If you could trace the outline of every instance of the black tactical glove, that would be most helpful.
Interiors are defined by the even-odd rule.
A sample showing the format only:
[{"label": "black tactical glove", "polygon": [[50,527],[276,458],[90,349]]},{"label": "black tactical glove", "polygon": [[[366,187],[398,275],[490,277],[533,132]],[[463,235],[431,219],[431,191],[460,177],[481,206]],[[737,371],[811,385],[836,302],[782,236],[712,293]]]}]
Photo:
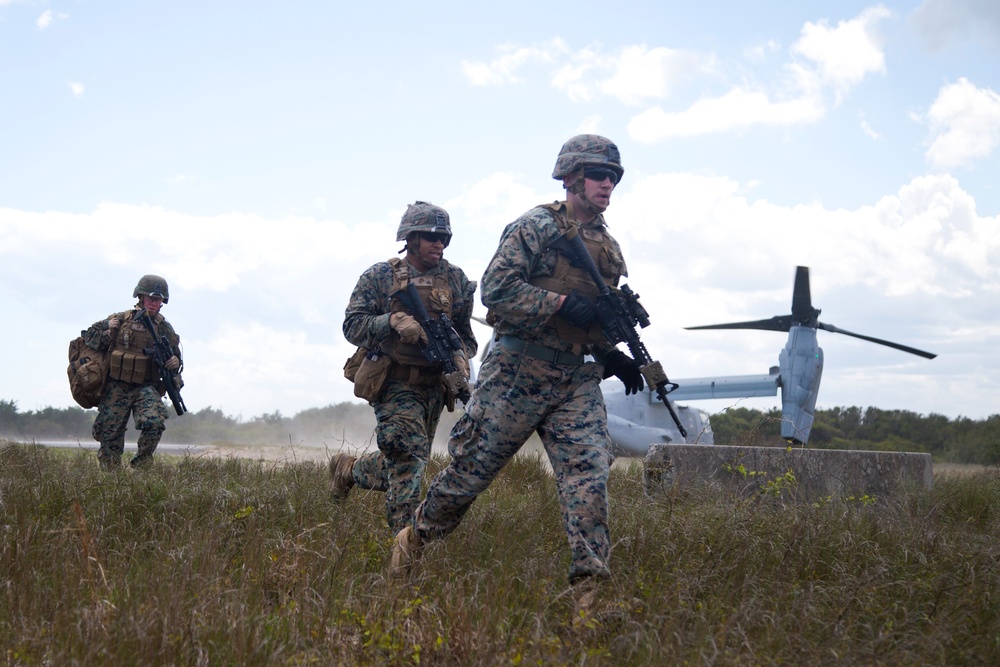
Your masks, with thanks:
[{"label": "black tactical glove", "polygon": [[577,290],[573,289],[566,297],[562,305],[556,313],[575,326],[585,329],[589,328],[595,316],[595,303],[589,298],[580,294]]},{"label": "black tactical glove", "polygon": [[634,360],[619,350],[615,349],[608,353],[605,359],[604,375],[605,379],[613,375],[620,379],[624,383],[626,395],[636,394],[645,387],[640,369]]}]

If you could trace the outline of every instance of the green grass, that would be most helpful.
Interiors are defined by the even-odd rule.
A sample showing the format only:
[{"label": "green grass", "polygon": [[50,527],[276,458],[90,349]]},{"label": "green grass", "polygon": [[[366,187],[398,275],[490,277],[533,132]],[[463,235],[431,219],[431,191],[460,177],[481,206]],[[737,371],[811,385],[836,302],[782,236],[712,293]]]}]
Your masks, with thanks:
[{"label": "green grass", "polygon": [[346,503],[331,502],[325,466],[308,462],[273,464],[262,461],[205,458],[159,459],[148,473],[100,473],[93,452],[58,453],[32,445],[0,443],[0,644],[8,665],[66,665],[587,664],[793,665],[812,664],[1000,664],[1000,475],[995,471],[937,478],[933,488],[871,505],[855,502],[783,506],[772,498],[740,499],[688,488],[652,502],[642,495],[640,463],[614,468],[610,484],[614,578],[603,587],[601,619],[573,627],[573,597],[565,581],[568,557],[553,481],[538,458],[516,459],[475,505],[455,535],[430,547],[411,577],[400,580],[386,576],[390,547],[381,494],[354,491]]}]

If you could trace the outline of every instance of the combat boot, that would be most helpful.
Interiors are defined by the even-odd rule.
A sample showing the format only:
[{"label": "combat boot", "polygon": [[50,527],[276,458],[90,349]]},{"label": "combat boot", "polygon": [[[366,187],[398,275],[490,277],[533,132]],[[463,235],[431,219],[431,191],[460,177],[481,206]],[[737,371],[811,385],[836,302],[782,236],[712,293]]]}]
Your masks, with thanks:
[{"label": "combat boot", "polygon": [[420,557],[420,551],[422,547],[422,541],[411,525],[407,526],[398,532],[394,539],[390,565],[390,574],[397,576],[403,576],[407,574]]},{"label": "combat boot", "polygon": [[152,454],[138,454],[130,460],[129,465],[134,470],[146,470],[152,467],[153,462],[153,458]]},{"label": "combat boot", "polygon": [[579,629],[592,622],[598,601],[599,590],[598,583],[594,577],[589,576],[572,585],[572,591],[574,598],[574,606],[572,622],[574,628]]},{"label": "combat boot", "polygon": [[332,495],[335,500],[343,500],[347,498],[351,489],[355,483],[353,476],[353,467],[356,461],[356,458],[343,453],[337,453],[330,459],[329,466],[331,478],[331,489]]},{"label": "combat boot", "polygon": [[101,469],[109,472],[119,470],[121,466],[121,454],[124,447],[124,442],[122,438],[121,441],[102,441],[98,450],[97,456]]},{"label": "combat boot", "polygon": [[571,590],[574,600],[572,623],[574,630],[592,630],[599,627],[605,630],[611,630],[622,627],[628,619],[627,608],[615,601],[614,591],[607,580],[597,576],[586,576],[572,584]]},{"label": "combat boot", "polygon": [[98,454],[98,459],[101,469],[108,472],[112,472],[121,468],[121,459],[111,454],[106,453],[100,450]]}]

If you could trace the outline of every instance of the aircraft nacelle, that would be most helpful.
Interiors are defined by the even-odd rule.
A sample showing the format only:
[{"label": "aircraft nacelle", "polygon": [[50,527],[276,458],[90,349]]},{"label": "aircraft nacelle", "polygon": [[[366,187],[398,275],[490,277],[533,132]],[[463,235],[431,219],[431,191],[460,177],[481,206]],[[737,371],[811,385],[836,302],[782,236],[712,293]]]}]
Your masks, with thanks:
[{"label": "aircraft nacelle", "polygon": [[614,452],[635,456],[645,456],[651,444],[691,442],[702,444],[714,444],[714,437],[707,413],[697,409],[675,405],[678,416],[688,433],[688,439],[682,437],[664,405],[648,387],[633,396],[626,396],[621,381],[613,378],[601,383],[608,415],[608,426]]},{"label": "aircraft nacelle", "polygon": [[823,366],[823,353],[817,342],[816,329],[802,326],[791,326],[786,345],[779,355],[779,366],[781,370],[782,419],[781,428],[781,437],[797,443],[808,443],[814,418],[816,404]]}]

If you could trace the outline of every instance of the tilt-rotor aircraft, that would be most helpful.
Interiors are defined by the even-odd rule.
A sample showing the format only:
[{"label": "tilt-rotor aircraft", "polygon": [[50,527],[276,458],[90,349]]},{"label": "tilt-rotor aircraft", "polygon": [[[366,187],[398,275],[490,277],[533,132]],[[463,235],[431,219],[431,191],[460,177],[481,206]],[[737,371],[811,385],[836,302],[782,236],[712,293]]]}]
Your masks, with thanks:
[{"label": "tilt-rotor aircraft", "polygon": [[[936,358],[935,354],[900,344],[844,330],[818,320],[821,310],[812,306],[809,282],[809,268],[799,266],[796,271],[791,313],[762,320],[692,327],[688,330],[723,329],[751,329],[788,332],[787,342],[779,355],[779,364],[764,375],[752,375],[674,380],[680,386],[669,395],[673,401],[757,397],[781,394],[782,408],[781,436],[796,444],[808,444],[823,366],[823,352],[817,341],[817,329],[847,335],[929,359]],[[682,437],[664,405],[648,388],[636,395],[626,396],[620,382],[611,379],[602,383],[608,414],[610,435],[615,448],[628,454],[644,456],[652,443],[687,443],[714,444],[708,415],[703,411],[677,405],[677,412],[688,433],[687,439]]]}]

